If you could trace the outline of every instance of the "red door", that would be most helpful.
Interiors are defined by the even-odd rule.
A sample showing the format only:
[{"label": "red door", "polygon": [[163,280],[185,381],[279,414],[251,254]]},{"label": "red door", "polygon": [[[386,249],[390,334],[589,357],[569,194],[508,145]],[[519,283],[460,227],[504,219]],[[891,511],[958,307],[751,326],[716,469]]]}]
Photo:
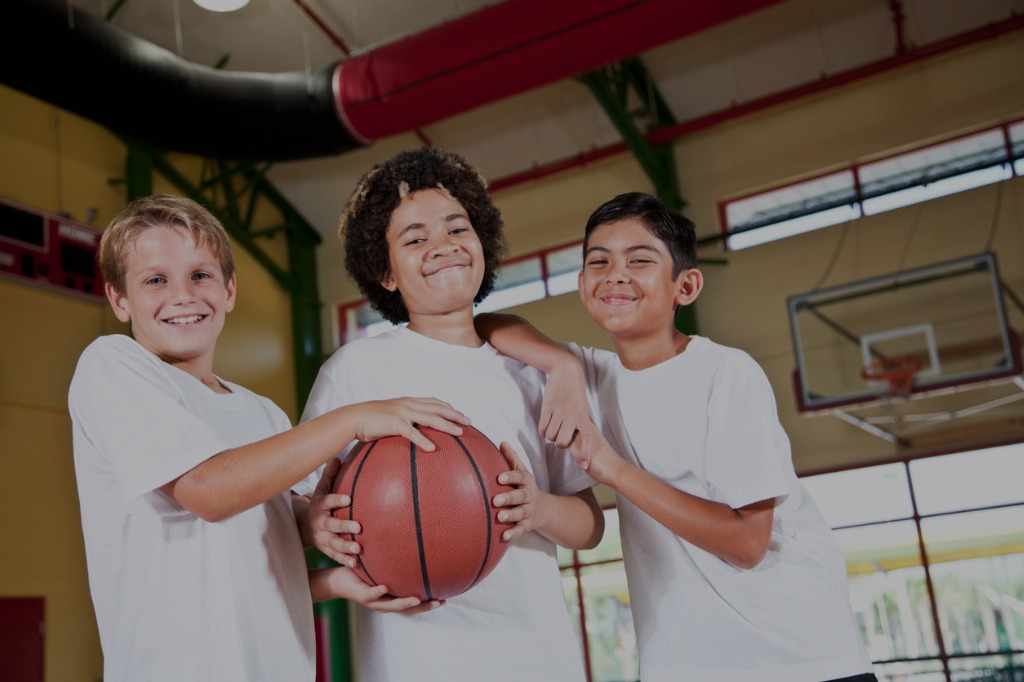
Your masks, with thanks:
[{"label": "red door", "polygon": [[0,597],[0,679],[11,682],[44,682],[44,599],[29,597]]}]

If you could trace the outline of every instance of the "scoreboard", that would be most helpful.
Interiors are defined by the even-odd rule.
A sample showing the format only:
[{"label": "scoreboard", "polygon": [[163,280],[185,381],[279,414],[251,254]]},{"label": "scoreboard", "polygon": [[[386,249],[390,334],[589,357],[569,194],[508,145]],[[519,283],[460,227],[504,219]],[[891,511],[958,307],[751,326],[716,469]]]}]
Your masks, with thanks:
[{"label": "scoreboard", "polygon": [[103,283],[96,260],[102,230],[78,223],[54,214],[46,213],[0,198],[0,275],[64,291],[98,301],[104,300]]}]

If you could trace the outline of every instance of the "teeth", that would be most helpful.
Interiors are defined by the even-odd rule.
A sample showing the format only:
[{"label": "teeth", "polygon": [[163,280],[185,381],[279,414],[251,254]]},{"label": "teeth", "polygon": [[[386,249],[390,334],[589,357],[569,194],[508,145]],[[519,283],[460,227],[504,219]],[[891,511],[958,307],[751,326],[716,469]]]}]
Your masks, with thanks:
[{"label": "teeth", "polygon": [[186,316],[169,319],[168,322],[172,324],[181,325],[189,324],[197,322],[201,320],[203,316],[199,315],[189,315],[191,316]]}]

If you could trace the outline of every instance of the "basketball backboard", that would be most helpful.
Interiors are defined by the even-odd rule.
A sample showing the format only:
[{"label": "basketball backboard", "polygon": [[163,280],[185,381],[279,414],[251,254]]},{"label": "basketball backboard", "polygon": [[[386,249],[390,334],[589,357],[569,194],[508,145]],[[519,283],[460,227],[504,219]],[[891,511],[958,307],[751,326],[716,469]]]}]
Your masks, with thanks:
[{"label": "basketball backboard", "polygon": [[[1002,283],[994,253],[982,254],[789,297],[788,304],[797,367],[794,374],[798,409],[805,414],[832,413],[846,418],[852,408],[866,408],[882,404],[903,403],[969,389],[1014,382],[1012,401],[1024,396],[1020,341],[1009,320],[1006,302],[1009,297],[1019,315],[1020,301]],[[898,391],[884,370],[896,359],[908,368],[907,385]]]}]

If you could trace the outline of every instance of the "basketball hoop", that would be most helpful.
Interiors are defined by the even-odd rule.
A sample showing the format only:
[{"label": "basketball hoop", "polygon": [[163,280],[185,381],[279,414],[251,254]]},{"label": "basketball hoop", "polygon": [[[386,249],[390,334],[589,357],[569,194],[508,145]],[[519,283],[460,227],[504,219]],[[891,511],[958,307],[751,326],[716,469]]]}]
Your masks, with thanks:
[{"label": "basketball hoop", "polygon": [[909,356],[901,356],[873,361],[861,368],[861,377],[869,381],[885,381],[888,385],[888,389],[882,393],[882,398],[894,402],[903,402],[908,400],[913,390],[915,374],[921,369],[922,363],[917,358]]}]

